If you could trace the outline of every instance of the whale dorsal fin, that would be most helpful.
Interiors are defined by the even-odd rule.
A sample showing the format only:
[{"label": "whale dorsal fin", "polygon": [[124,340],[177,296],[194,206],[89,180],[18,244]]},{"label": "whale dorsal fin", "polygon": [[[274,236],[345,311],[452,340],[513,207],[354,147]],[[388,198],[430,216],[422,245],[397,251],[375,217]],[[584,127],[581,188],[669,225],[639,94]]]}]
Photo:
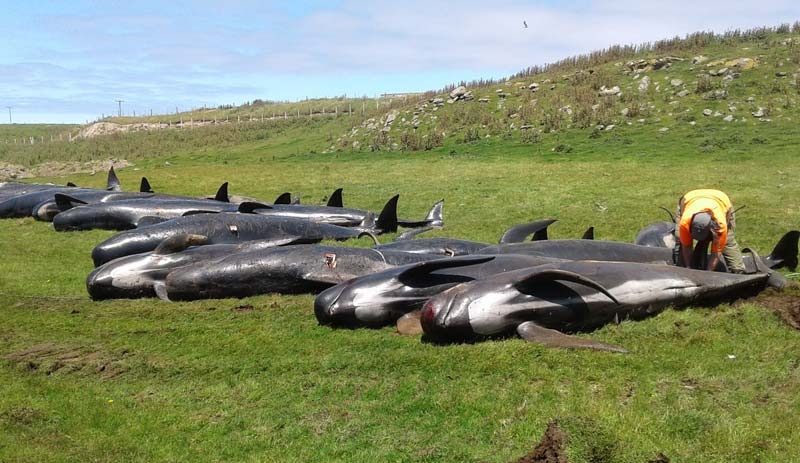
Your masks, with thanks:
[{"label": "whale dorsal fin", "polygon": [[292,203],[292,196],[290,192],[285,192],[281,194],[274,200],[273,204],[277,204],[288,205]]},{"label": "whale dorsal fin", "polygon": [[375,224],[376,228],[384,232],[393,232],[397,231],[397,205],[399,198],[399,194],[389,199],[378,217]]},{"label": "whale dorsal fin", "polygon": [[139,192],[146,193],[153,193],[153,190],[147,178],[146,177],[142,177],[141,179]]},{"label": "whale dorsal fin", "polygon": [[329,207],[343,207],[343,203],[342,194],[343,188],[338,188],[333,192],[328,200],[326,205]]},{"label": "whale dorsal fin", "polygon": [[111,191],[122,191],[121,185],[119,180],[114,170],[113,166],[111,166],[108,173],[106,190]]},{"label": "whale dorsal fin", "polygon": [[228,182],[224,182],[219,188],[214,198],[216,201],[225,202],[230,202],[228,194]]}]

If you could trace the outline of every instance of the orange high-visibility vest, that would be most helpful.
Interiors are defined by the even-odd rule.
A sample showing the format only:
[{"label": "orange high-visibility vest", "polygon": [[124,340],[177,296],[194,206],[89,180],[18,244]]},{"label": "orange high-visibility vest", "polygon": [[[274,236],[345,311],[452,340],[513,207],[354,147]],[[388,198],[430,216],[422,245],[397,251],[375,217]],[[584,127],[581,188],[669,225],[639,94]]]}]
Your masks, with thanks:
[{"label": "orange high-visibility vest", "polygon": [[712,252],[722,252],[727,242],[728,228],[727,215],[732,206],[730,199],[724,192],[712,189],[700,189],[690,191],[683,196],[683,207],[682,214],[679,220],[679,233],[681,245],[691,246],[693,241],[691,235],[691,222],[694,215],[700,212],[707,212],[711,214],[714,221],[718,225],[718,229],[712,228],[712,242],[711,248]]}]

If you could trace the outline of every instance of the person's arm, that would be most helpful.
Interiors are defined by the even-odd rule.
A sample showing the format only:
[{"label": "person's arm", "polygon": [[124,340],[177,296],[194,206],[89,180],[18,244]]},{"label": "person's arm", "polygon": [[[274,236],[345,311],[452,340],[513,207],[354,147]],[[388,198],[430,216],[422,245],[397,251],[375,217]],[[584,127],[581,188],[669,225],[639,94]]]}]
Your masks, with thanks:
[{"label": "person's arm", "polygon": [[714,271],[718,264],[720,260],[721,254],[720,252],[711,252],[710,257],[708,261],[708,265],[707,270],[712,271]]},{"label": "person's arm", "polygon": [[692,252],[692,246],[690,245],[688,246],[681,244],[681,250],[683,262],[684,267],[691,268]]}]

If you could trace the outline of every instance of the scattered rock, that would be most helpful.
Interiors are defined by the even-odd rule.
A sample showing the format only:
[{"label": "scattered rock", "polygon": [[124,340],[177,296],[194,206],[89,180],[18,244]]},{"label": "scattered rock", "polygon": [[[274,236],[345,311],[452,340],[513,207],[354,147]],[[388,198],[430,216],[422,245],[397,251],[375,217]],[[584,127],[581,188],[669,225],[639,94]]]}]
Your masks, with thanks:
[{"label": "scattered rock", "polygon": [[681,98],[685,97],[689,95],[689,91],[684,89],[677,93],[676,96],[681,97]]},{"label": "scattered rock", "polygon": [[759,107],[757,110],[751,113],[753,117],[760,118],[766,116],[765,109],[766,108]]},{"label": "scattered rock", "polygon": [[621,110],[620,113],[623,117],[627,117],[629,113],[630,109],[626,107]]},{"label": "scattered rock", "polygon": [[692,64],[701,64],[707,61],[708,59],[708,57],[701,55],[697,55],[699,56],[695,56],[692,60]]},{"label": "scattered rock", "polygon": [[722,119],[726,122],[732,122],[734,120],[734,116],[729,114],[725,117]]},{"label": "scattered rock", "polygon": [[634,61],[630,61],[624,65],[629,72],[640,71],[646,72],[652,70],[658,70],[664,68],[669,68],[673,62],[685,61],[683,58],[667,56],[668,57],[645,59],[641,59]]},{"label": "scattered rock", "polygon": [[725,99],[729,96],[727,90],[721,89],[717,90],[714,90],[707,92],[702,95],[703,99],[710,100],[720,100]]},{"label": "scattered rock", "polygon": [[787,72],[781,71],[775,73],[775,76],[780,78],[781,77],[785,77],[789,74]]},{"label": "scattered rock", "polygon": [[608,124],[610,125],[606,126],[604,130],[607,131],[613,130],[615,127],[615,125],[613,124]]},{"label": "scattered rock", "polygon": [[615,86],[610,88],[605,88],[607,87],[603,86],[600,88],[599,95],[602,96],[616,96],[621,94],[621,91],[619,86]]},{"label": "scattered rock", "polygon": [[528,86],[528,89],[534,92],[538,91],[541,84],[534,82]]},{"label": "scattered rock", "polygon": [[727,67],[731,67],[736,68],[740,70],[749,70],[755,68],[757,65],[756,61],[751,58],[743,57],[741,58],[735,59],[727,61],[723,64]]},{"label": "scattered rock", "polygon": [[460,98],[462,96],[467,92],[466,88],[463,86],[458,86],[449,93],[450,98],[456,100]]},{"label": "scattered rock", "polygon": [[638,88],[639,92],[646,92],[648,89],[650,84],[650,80],[649,76],[644,76],[641,80],[638,85]]},{"label": "scattered rock", "polygon": [[400,113],[396,110],[391,110],[386,116],[384,123],[384,126],[387,127],[391,125],[395,120],[399,114]]},{"label": "scattered rock", "polygon": [[713,112],[712,111],[712,110],[707,108],[705,110],[704,108],[703,112],[702,112],[704,116],[711,116]]},{"label": "scattered rock", "polygon": [[670,85],[674,87],[678,87],[682,85],[683,85],[683,81],[680,79],[673,79],[670,81]]},{"label": "scattered rock", "polygon": [[664,127],[658,130],[660,131],[658,132],[665,133],[669,131],[669,128],[668,127]]},{"label": "scattered rock", "polygon": [[477,100],[480,103],[488,103],[489,101],[489,99],[487,98],[481,98]]}]

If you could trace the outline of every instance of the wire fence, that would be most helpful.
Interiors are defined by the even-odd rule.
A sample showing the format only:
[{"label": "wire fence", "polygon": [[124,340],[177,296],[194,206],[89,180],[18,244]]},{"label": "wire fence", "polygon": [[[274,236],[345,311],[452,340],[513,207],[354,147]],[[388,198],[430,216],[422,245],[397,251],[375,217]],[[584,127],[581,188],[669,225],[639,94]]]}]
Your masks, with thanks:
[{"label": "wire fence", "polygon": [[[260,108],[250,105],[237,106],[232,110],[215,110],[202,108],[183,113],[177,112],[173,115],[135,116],[103,116],[74,131],[31,136],[7,136],[0,139],[0,143],[8,145],[30,145],[60,142],[72,142],[103,135],[165,129],[188,129],[229,124],[266,123],[273,121],[345,117],[353,119],[358,119],[358,123],[377,117],[389,111],[422,102],[430,98],[428,94],[417,93],[415,94],[394,94],[370,100],[356,100],[327,104],[297,103],[291,107],[269,108]],[[99,126],[102,122],[116,125]]]}]

